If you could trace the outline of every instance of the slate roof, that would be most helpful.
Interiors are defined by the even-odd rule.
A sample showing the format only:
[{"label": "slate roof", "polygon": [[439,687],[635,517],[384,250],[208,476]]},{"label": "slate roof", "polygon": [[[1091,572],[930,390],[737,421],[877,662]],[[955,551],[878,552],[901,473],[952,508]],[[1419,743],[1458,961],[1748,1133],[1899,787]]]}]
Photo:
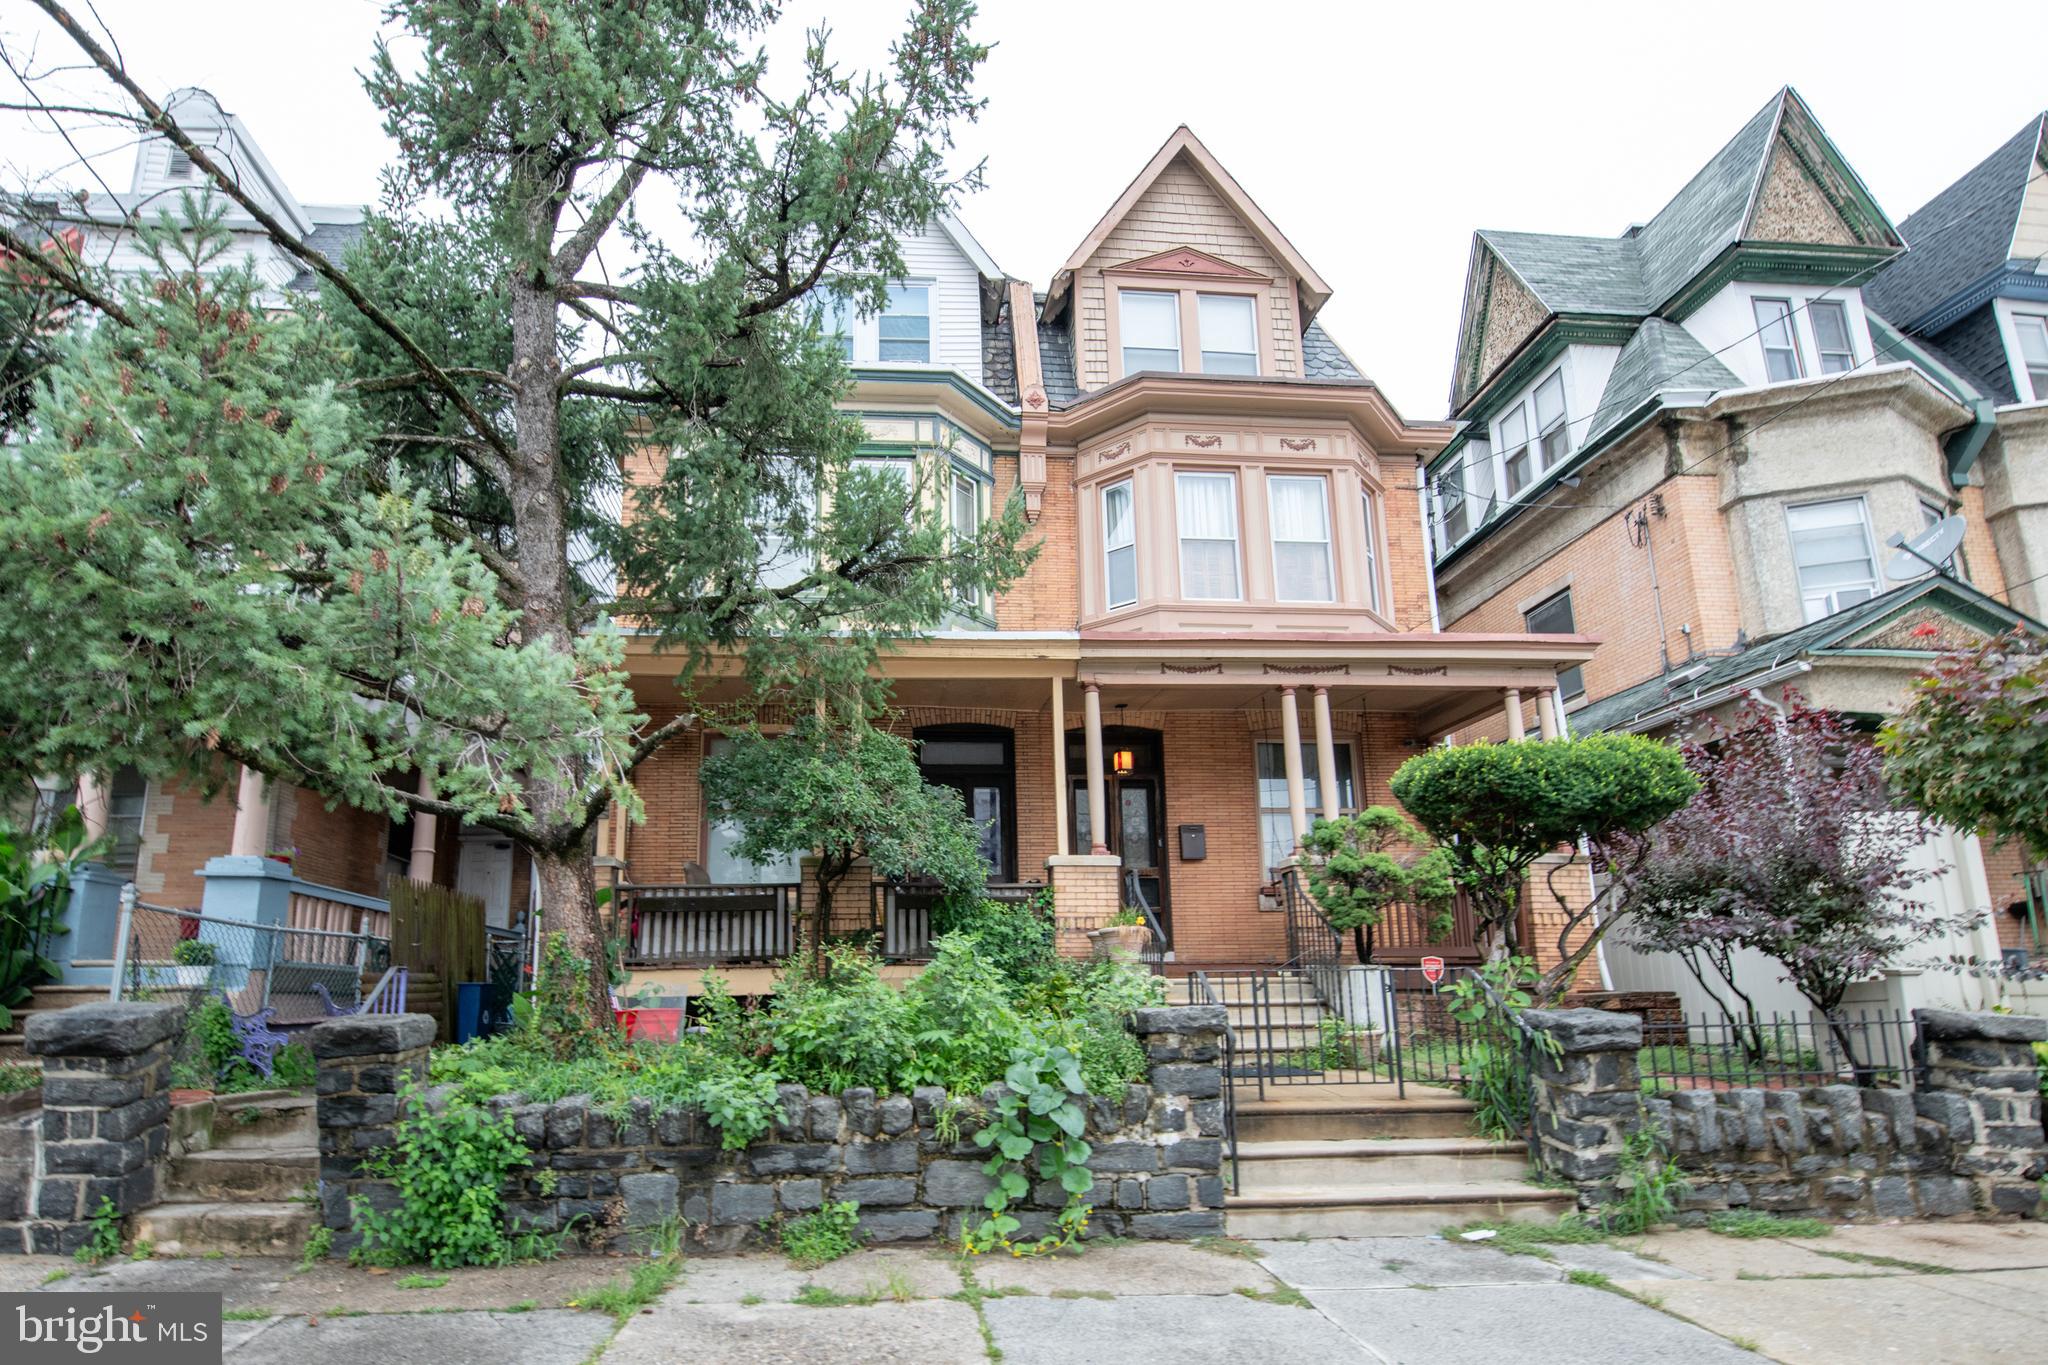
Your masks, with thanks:
[{"label": "slate roof", "polygon": [[1484,230],[1478,234],[1552,312],[1607,312],[1637,315],[1646,312],[1635,240]]},{"label": "slate roof", "polygon": [[1020,396],[1016,370],[1012,309],[1005,298],[995,323],[982,326],[982,384],[992,393],[1014,408],[1020,405]]},{"label": "slate roof", "polygon": [[1645,400],[1666,389],[1714,391],[1740,387],[1741,380],[1684,328],[1656,317],[1646,318],[1634,336],[1622,347],[1582,444],[1590,444]]},{"label": "slate roof", "polygon": [[1075,359],[1071,339],[1065,328],[1057,323],[1048,323],[1042,320],[1043,295],[1034,295],[1034,302],[1040,305],[1041,318],[1037,325],[1042,375],[1049,407],[1054,410],[1064,409],[1079,400],[1081,393],[1076,378]]},{"label": "slate roof", "polygon": [[[345,252],[365,230],[361,222],[345,223],[317,223],[306,239],[308,244],[338,263]],[[318,277],[311,269],[302,267],[290,282],[289,288],[297,292],[311,292],[317,289]]]},{"label": "slate roof", "polygon": [[1344,379],[1363,380],[1367,378],[1356,366],[1338,344],[1323,329],[1319,321],[1311,321],[1303,335],[1302,358],[1302,375],[1310,379]]},{"label": "slate roof", "polygon": [[1909,250],[1862,288],[1865,299],[1901,326],[1909,327],[1920,317],[1978,279],[2005,264],[2047,115],[2037,116],[1992,153],[1899,225]]},{"label": "slate roof", "polygon": [[1951,598],[1951,607],[1985,612],[2003,622],[2024,624],[2039,631],[2041,625],[1953,579],[1928,576],[1889,590],[1870,599],[1800,627],[1703,661],[1704,669],[1675,683],[1670,676],[1652,679],[1572,711],[1568,717],[1574,735],[1623,728],[1640,717],[1687,698],[1707,695],[1801,658],[1847,648],[1858,637],[1911,602],[1931,594]]}]

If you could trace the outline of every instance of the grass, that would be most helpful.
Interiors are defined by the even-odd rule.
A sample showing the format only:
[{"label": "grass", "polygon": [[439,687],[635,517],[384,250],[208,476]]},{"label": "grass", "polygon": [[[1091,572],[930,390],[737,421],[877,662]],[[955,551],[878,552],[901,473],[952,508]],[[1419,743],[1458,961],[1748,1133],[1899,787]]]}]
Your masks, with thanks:
[{"label": "grass", "polygon": [[1761,1347],[1754,1339],[1738,1336],[1728,1338],[1730,1343],[1739,1349],[1761,1355]]},{"label": "grass", "polygon": [[310,1232],[303,1247],[297,1270],[302,1273],[308,1271],[331,1254],[333,1237],[331,1229],[320,1225]]},{"label": "grass", "polygon": [[1898,1269],[1929,1275],[1947,1275],[1956,1273],[1953,1268],[1876,1254],[1838,1251],[1812,1247],[1815,1254],[1850,1263]]},{"label": "grass", "polygon": [[450,1277],[444,1275],[438,1276],[419,1274],[410,1274],[395,1281],[395,1287],[400,1290],[424,1290],[441,1288],[449,1283]]},{"label": "grass", "polygon": [[538,1301],[531,1299],[526,1299],[500,1309],[501,1312],[516,1314],[533,1311],[538,1308]]},{"label": "grass", "polygon": [[1234,1292],[1239,1295],[1252,1300],[1305,1309],[1313,1307],[1300,1291],[1281,1282],[1265,1292],[1251,1287],[1240,1286]]},{"label": "grass", "polygon": [[52,1270],[44,1277],[41,1283],[46,1286],[69,1278],[71,1271],[62,1268]]},{"label": "grass", "polygon": [[250,1307],[226,1309],[222,1314],[222,1321],[265,1321],[274,1316],[270,1310]]},{"label": "grass", "polygon": [[1571,1284],[1600,1288],[1607,1288],[1611,1282],[1609,1277],[1601,1272],[1583,1269],[1575,1269],[1568,1272],[1567,1279]]},{"label": "grass", "polygon": [[1796,1238],[1818,1238],[1830,1235],[1834,1229],[1831,1224],[1813,1218],[1781,1217],[1756,1210],[1733,1210],[1712,1215],[1707,1222],[1708,1229],[1714,1233],[1735,1238],[1750,1239],[1781,1237]]},{"label": "grass", "polygon": [[1492,1231],[1496,1236],[1472,1244],[1481,1245],[1513,1255],[1523,1255],[1546,1260],[1553,1259],[1549,1246],[1598,1243],[1607,1240],[1608,1232],[1594,1224],[1567,1214],[1553,1223],[1482,1221],[1441,1229],[1445,1240],[1462,1243],[1465,1232]]},{"label": "grass", "polygon": [[1260,1253],[1246,1241],[1226,1236],[1202,1236],[1188,1243],[1192,1248],[1223,1256],[1249,1260],[1258,1260]]},{"label": "grass", "polygon": [[683,1270],[680,1256],[666,1256],[642,1262],[633,1267],[626,1284],[610,1282],[579,1294],[569,1300],[568,1306],[612,1315],[620,1326],[641,1308],[651,1303],[673,1283]]},{"label": "grass", "polygon": [[871,1306],[880,1300],[881,1294],[878,1290],[849,1294],[816,1284],[805,1284],[793,1297],[791,1302],[801,1306],[817,1308],[828,1308],[858,1306]]},{"label": "grass", "polygon": [[961,1291],[952,1297],[969,1306],[975,1315],[982,1340],[986,1359],[996,1363],[1003,1359],[1003,1352],[996,1342],[992,1328],[982,1307],[985,1299],[996,1296],[982,1286],[975,1276],[972,1259],[965,1255],[954,1257],[955,1268],[962,1285]]},{"label": "grass", "polygon": [[1052,1290],[1048,1296],[1055,1299],[1073,1300],[1086,1299],[1105,1301],[1113,1301],[1115,1297],[1112,1293],[1102,1290],[1087,1290],[1068,1288]]}]

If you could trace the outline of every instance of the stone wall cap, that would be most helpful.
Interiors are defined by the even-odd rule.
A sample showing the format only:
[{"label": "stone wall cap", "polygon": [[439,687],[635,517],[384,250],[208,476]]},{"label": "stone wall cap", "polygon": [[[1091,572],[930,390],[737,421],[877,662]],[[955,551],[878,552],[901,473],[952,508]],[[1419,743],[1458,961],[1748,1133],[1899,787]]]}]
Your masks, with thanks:
[{"label": "stone wall cap", "polygon": [[1221,1005],[1189,1005],[1184,1006],[1146,1007],[1134,1011],[1135,1031],[1140,1034],[1222,1031],[1228,1026],[1227,1008]]},{"label": "stone wall cap", "polygon": [[2048,1042],[2048,1018],[2021,1014],[2002,1014],[1924,1008],[1913,1011],[1922,1038],[1940,1040],[1975,1040],[2019,1043]]},{"label": "stone wall cap", "polygon": [[1521,1011],[1520,1017],[1527,1026],[1553,1037],[1565,1053],[1634,1050],[1642,1045],[1643,1026],[1641,1018],[1634,1014],[1594,1009],[1532,1010]]},{"label": "stone wall cap", "polygon": [[100,1002],[30,1015],[25,1027],[25,1052],[39,1056],[132,1056],[183,1031],[184,1011],[177,1005],[135,1002]]},{"label": "stone wall cap", "polygon": [[408,1013],[395,1015],[352,1015],[325,1021],[308,1030],[307,1041],[315,1057],[321,1059],[400,1052],[426,1047],[436,1037],[437,1023],[432,1015]]}]

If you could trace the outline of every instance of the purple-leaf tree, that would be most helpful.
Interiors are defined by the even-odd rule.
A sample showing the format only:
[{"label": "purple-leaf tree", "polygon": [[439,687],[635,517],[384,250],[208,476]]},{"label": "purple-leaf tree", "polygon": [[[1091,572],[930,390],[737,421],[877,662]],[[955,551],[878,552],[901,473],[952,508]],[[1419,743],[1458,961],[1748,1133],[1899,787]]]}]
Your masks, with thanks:
[{"label": "purple-leaf tree", "polygon": [[1784,708],[1758,698],[1743,705],[1732,726],[1718,723],[1683,747],[1686,761],[1701,783],[1696,796],[1644,836],[1643,856],[1613,861],[1620,897],[1636,907],[1629,936],[1638,947],[1675,952],[1709,992],[1723,999],[1708,975],[1742,1004],[1744,1050],[1760,1058],[1763,1041],[1755,1007],[1733,967],[1736,949],[1751,948],[1778,962],[1790,982],[1828,1019],[1837,1044],[1860,1073],[1865,1065],[1836,1019],[1845,991],[1918,942],[1970,925],[1941,915],[1915,891],[1941,871],[1914,856],[1927,833],[1924,815],[1888,801],[1879,752],[1835,713],[1808,707],[1789,689]]}]

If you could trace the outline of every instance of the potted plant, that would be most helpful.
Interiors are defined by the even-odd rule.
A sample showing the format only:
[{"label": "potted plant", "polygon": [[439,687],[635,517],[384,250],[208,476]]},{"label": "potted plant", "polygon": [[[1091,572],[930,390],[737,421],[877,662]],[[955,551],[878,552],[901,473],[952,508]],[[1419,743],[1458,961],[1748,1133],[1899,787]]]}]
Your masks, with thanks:
[{"label": "potted plant", "polygon": [[216,944],[195,939],[178,941],[173,950],[173,966],[166,971],[166,984],[182,987],[201,987],[207,983],[218,958]]},{"label": "potted plant", "polygon": [[1127,905],[1119,910],[1107,926],[1089,932],[1093,958],[1133,960],[1139,958],[1149,945],[1152,935],[1141,908]]}]

